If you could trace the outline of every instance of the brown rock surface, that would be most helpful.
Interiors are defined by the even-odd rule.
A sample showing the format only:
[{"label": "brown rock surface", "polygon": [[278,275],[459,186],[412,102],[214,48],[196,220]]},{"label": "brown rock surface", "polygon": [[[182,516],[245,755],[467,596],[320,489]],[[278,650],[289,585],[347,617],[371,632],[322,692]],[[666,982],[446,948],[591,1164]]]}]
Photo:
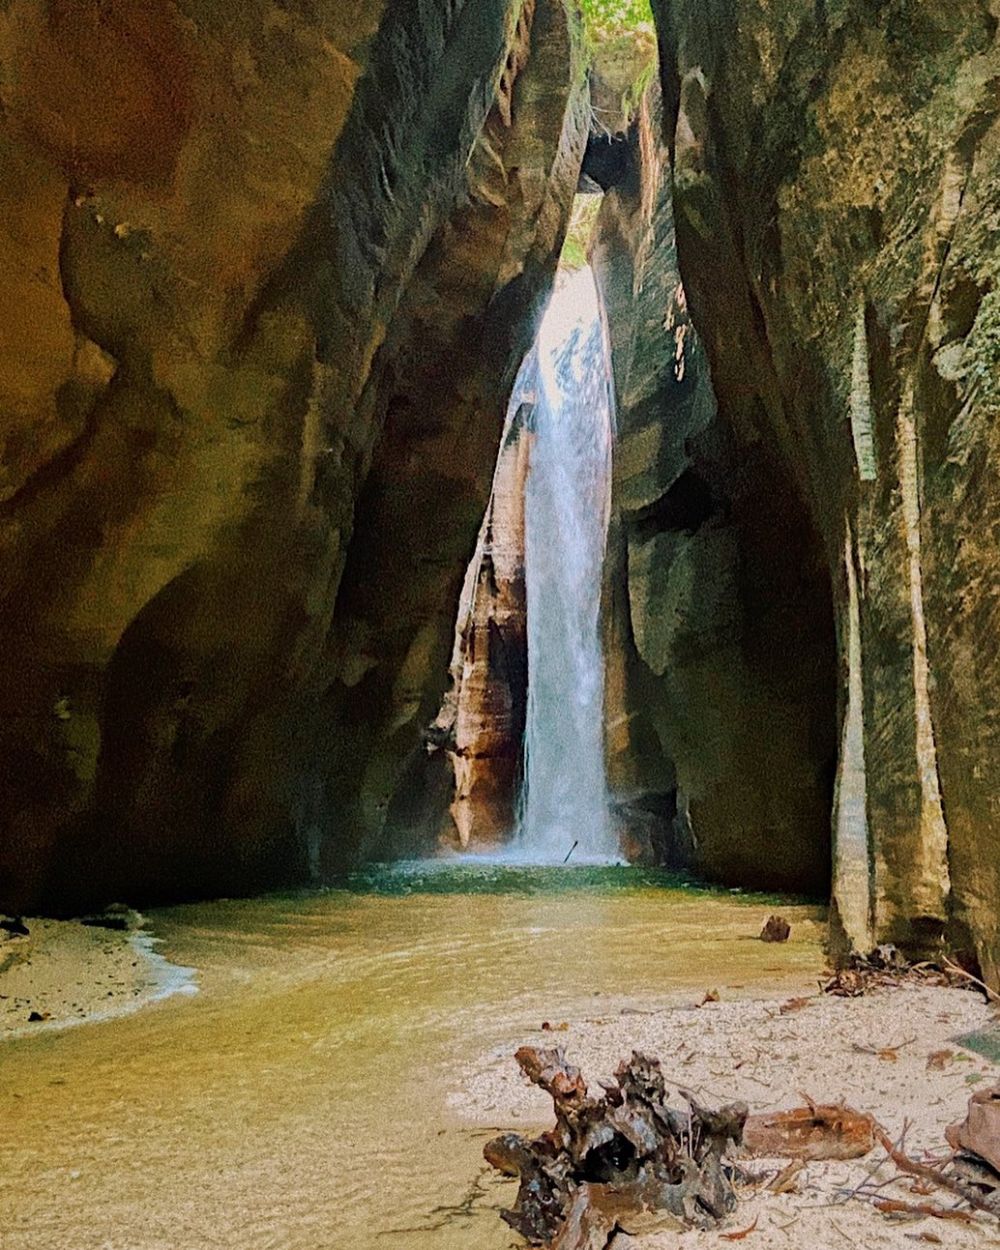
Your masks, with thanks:
[{"label": "brown rock surface", "polygon": [[461,589],[488,503],[508,397],[555,273],[581,166],[589,116],[582,60],[562,0],[538,0],[514,38],[531,41],[508,102],[497,100],[473,149],[458,206],[432,238],[401,301],[377,364],[377,381],[361,399],[386,406],[386,422],[355,516],[355,536],[348,557],[326,656],[330,681],[320,698],[331,763],[324,785],[330,810],[340,813],[348,836],[327,842],[323,862],[335,869],[356,853],[385,858],[432,848],[451,795],[452,776],[443,756],[425,749],[425,729],[436,717],[444,697]]},{"label": "brown rock surface", "polygon": [[497,463],[490,501],[462,595],[452,666],[452,683],[434,727],[447,743],[454,776],[454,797],[450,808],[451,824],[443,839],[464,848],[489,847],[504,842],[514,829],[521,769],[527,702],[527,633],[525,567],[525,494],[532,442],[530,397],[526,396],[508,422]]},{"label": "brown rock surface", "polygon": [[986,2],[814,5],[803,0],[765,0],[754,7],[723,0],[708,23],[696,0],[657,0],[670,143],[674,151],[678,249],[693,316],[704,339],[724,424],[781,465],[821,541],[836,606],[840,658],[838,799],[835,811],[834,887],[843,936],[860,947],[885,939],[928,950],[943,932],[959,947],[972,947],[992,982],[1000,975],[1000,823],[996,787],[1000,721],[996,555],[1000,501],[993,471],[998,448],[996,279],[1000,262],[995,204],[1000,165],[998,16]]},{"label": "brown rock surface", "polygon": [[617,392],[617,433],[607,585],[607,742],[609,779],[619,815],[644,857],[695,869],[734,885],[824,890],[829,880],[829,817],[834,735],[834,645],[829,588],[802,507],[781,464],[759,440],[750,444],[716,407],[704,349],[692,325],[677,265],[668,152],[663,139],[659,94],[655,87],[647,95],[631,137],[633,173],[607,194],[599,219],[593,259],[608,314]]},{"label": "brown rock surface", "polygon": [[203,0],[151,4],[14,0],[0,16],[3,77],[0,342],[3,466],[0,482],[0,619],[5,664],[0,689],[0,907],[71,906],[92,897],[189,895],[300,879],[326,856],[327,833],[351,853],[378,830],[402,764],[440,699],[460,579],[484,508],[508,385],[556,259],[583,144],[581,76],[561,0],[384,6],[377,0],[295,7],[258,0],[236,6]]},{"label": "brown rock surface", "polygon": [[[460,588],[488,500],[507,396],[556,264],[590,124],[577,31],[562,0],[429,0],[421,4],[13,0],[0,13],[0,413],[0,812],[0,906],[12,910],[257,888],[432,844],[451,796],[445,755],[426,752],[423,732],[442,704]],[[611,786],[642,843],[738,885],[818,885],[827,879],[831,804],[836,922],[844,943],[934,951],[942,936],[1000,977],[998,577],[999,231],[994,206],[1000,171],[998,14],[982,0],[894,3],[718,0],[709,22],[697,0],[657,0],[665,125],[652,96],[628,143],[615,149],[597,253],[614,349],[620,423],[608,581],[608,749]],[[463,726],[469,741],[516,736],[517,702],[484,679],[479,707],[510,722]],[[509,778],[488,766],[488,823],[501,824]]]}]

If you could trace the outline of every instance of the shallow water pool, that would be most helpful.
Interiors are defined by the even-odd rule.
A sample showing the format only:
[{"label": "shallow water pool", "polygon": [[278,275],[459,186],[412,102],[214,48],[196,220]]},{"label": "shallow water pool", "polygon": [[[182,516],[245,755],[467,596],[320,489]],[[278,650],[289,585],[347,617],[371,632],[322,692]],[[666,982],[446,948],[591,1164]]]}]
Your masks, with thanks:
[{"label": "shallow water pool", "polygon": [[480,1154],[492,1126],[473,1127],[454,1118],[447,1103],[462,1069],[483,1052],[540,1031],[541,1022],[611,1010],[689,1001],[711,986],[727,996],[785,994],[813,981],[822,965],[823,909],[803,902],[781,903],[794,937],[781,947],[755,940],[774,900],[707,890],[641,869],[590,866],[563,870],[469,863],[371,869],[326,892],[192,905],[149,913],[169,959],[199,969],[200,994],[155,1005],[133,1017],[6,1043],[0,1052],[0,1228],[4,1250],[416,1250],[505,1250],[514,1240],[495,1212],[512,1198],[512,1188],[489,1177]]}]

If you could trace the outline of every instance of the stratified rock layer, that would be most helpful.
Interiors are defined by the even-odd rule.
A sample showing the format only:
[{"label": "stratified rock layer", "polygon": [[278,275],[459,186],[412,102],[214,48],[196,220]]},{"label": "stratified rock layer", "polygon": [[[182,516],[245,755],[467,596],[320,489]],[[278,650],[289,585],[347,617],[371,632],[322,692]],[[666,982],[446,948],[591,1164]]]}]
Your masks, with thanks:
[{"label": "stratified rock layer", "polygon": [[292,881],[376,845],[403,770],[441,697],[459,588],[486,502],[508,387],[554,269],[585,142],[585,90],[562,0],[439,0],[386,7],[378,0],[308,5],[14,0],[0,16],[3,81],[0,347],[3,465],[0,487],[0,788],[0,908],[73,906],[87,897],[191,895]]},{"label": "stratified rock layer", "polygon": [[854,0],[817,6],[804,0],[719,1],[708,21],[698,0],[653,0],[660,27],[681,268],[726,426],[782,466],[822,541],[834,593],[841,663],[834,881],[839,921],[847,940],[864,947],[875,937],[928,947],[943,932],[974,951],[993,982],[1000,976],[1000,815],[996,774],[1000,743],[1000,597],[996,567],[1000,511],[995,469],[1000,440],[996,293],[1000,237],[995,205],[1000,168],[1000,64],[995,7],[983,2],[876,4]]}]

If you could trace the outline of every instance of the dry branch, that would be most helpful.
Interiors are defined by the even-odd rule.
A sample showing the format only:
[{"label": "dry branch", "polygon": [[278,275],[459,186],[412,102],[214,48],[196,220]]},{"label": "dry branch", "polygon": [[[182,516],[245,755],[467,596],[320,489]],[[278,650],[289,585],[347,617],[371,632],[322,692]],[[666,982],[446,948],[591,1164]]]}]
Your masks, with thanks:
[{"label": "dry branch", "polygon": [[873,1204],[876,1209],[885,1214],[895,1214],[922,1217],[927,1216],[966,1223],[975,1223],[975,1218],[968,1212],[952,1208],[942,1208],[930,1203],[912,1203],[897,1199],[879,1198],[874,1200]]},{"label": "dry branch", "polygon": [[983,992],[988,1001],[1000,1004],[1000,995],[983,981],[979,978],[968,972],[953,961],[946,957],[942,961],[945,969],[952,977],[956,977],[973,985]]},{"label": "dry branch", "polygon": [[969,1205],[979,1210],[996,1215],[996,1208],[990,1201],[981,1197],[966,1184],[943,1173],[935,1168],[912,1159],[894,1146],[884,1129],[877,1125],[875,1131],[876,1140],[886,1151],[892,1161],[900,1171],[917,1177],[954,1194],[966,1201]]}]

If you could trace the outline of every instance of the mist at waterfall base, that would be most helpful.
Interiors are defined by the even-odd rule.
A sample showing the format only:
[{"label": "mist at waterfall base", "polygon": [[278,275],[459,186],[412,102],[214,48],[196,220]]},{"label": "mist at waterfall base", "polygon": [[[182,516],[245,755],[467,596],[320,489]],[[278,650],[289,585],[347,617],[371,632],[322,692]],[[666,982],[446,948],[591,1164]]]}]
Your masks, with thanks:
[{"label": "mist at waterfall base", "polygon": [[564,279],[555,292],[543,318],[536,344],[521,368],[510,403],[508,421],[525,402],[534,405],[528,428],[532,436],[525,502],[528,677],[528,695],[523,776],[517,827],[504,849],[449,857],[450,862],[586,866],[623,863],[609,817],[603,742],[603,656],[600,632],[602,574],[608,526],[613,414],[608,353],[593,273],[587,266]]}]

